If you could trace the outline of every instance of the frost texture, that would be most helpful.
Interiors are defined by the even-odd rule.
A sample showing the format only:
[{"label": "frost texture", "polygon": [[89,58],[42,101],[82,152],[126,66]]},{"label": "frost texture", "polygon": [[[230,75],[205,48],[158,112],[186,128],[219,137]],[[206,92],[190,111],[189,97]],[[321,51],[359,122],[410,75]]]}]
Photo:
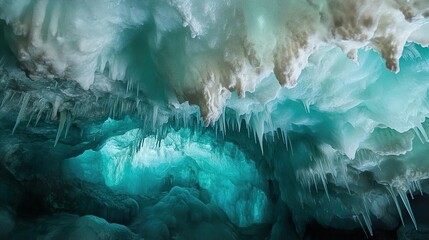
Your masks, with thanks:
[{"label": "frost texture", "polygon": [[[428,31],[429,3],[424,0],[377,0],[271,1],[267,4],[257,0],[189,1],[108,1],[0,0],[0,26],[5,32],[0,39],[1,113],[9,132],[21,136],[27,130],[52,139],[46,142],[57,147],[73,145],[79,129],[81,142],[95,143],[82,151],[72,151],[61,164],[65,177],[106,185],[115,191],[147,195],[156,199],[145,206],[130,228],[144,237],[167,238],[174,236],[190,238],[222,228],[214,238],[237,238],[231,223],[243,227],[266,223],[274,225],[271,236],[282,236],[285,222],[291,221],[299,234],[303,233],[307,223],[315,220],[322,225],[341,229],[360,228],[370,237],[379,225],[392,230],[403,223],[403,235],[408,233],[408,223],[419,229],[418,214],[412,207],[412,197],[429,193],[428,136],[429,45]],[[20,147],[4,140],[0,150],[8,157],[15,154]],[[13,228],[13,215],[4,210],[1,220]],[[185,223],[180,221],[184,216],[191,216]],[[66,137],[73,134],[71,142]]]},{"label": "frost texture", "polygon": [[357,50],[366,47],[374,49],[385,59],[387,68],[395,72],[399,72],[399,62],[405,43],[409,40],[424,44],[429,42],[424,36],[429,8],[427,1],[421,0],[407,1],[403,0],[353,1],[326,0],[322,1],[272,1],[268,4],[252,1],[229,0],[213,1],[131,1],[98,0],[89,2],[83,1],[24,0],[14,1],[3,0],[0,4],[0,18],[7,22],[6,33],[9,45],[22,66],[32,79],[45,78],[76,80],[83,89],[89,89],[94,84],[94,74],[101,73],[114,80],[128,81],[138,86],[151,100],[173,102],[188,101],[199,106],[206,123],[213,123],[219,118],[227,100],[234,91],[240,96],[253,92],[258,84],[272,72],[281,86],[294,87],[310,56],[323,46],[337,46],[349,57],[357,61]]}]

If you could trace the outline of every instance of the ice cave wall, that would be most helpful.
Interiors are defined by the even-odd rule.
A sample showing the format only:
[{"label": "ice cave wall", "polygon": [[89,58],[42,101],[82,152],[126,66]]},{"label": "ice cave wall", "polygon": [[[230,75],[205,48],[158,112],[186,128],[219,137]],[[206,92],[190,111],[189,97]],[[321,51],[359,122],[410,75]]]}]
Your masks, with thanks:
[{"label": "ice cave wall", "polygon": [[[419,212],[413,211],[409,198],[428,193],[427,137],[429,57],[428,21],[429,3],[423,0],[347,1],[270,1],[268,5],[255,1],[106,1],[0,0],[0,26],[4,34],[0,37],[1,69],[1,165],[35,195],[49,200],[39,203],[50,211],[97,215],[109,221],[126,224],[137,234],[163,239],[174,235],[189,238],[221,228],[218,236],[233,238],[248,236],[242,228],[257,224],[273,226],[268,236],[303,234],[308,223],[315,220],[323,226],[343,229],[360,228],[369,236],[379,229],[395,229],[401,224],[418,228]],[[94,192],[82,190],[79,199],[91,199],[90,207],[68,206],[77,189],[98,189],[99,184],[107,188]],[[77,226],[86,221],[105,227],[109,224],[97,219],[57,216],[67,224]],[[150,195],[157,199],[133,199],[130,195]],[[71,189],[64,197],[57,192],[64,186]],[[12,201],[5,199],[1,204],[13,209]],[[42,225],[53,220],[40,219],[33,223]],[[109,201],[111,191],[122,194]],[[192,214],[188,222],[179,219]],[[62,180],[48,184],[52,177]],[[103,201],[110,202],[107,213]],[[174,202],[186,203],[175,207]]]},{"label": "ice cave wall", "polygon": [[179,102],[188,101],[199,106],[206,123],[217,121],[232,91],[242,96],[255,90],[256,86],[272,72],[281,86],[294,87],[300,74],[308,62],[308,57],[324,46],[337,46],[350,58],[356,60],[358,49],[368,47],[378,52],[386,60],[386,67],[395,72],[399,71],[399,60],[405,43],[410,40],[427,46],[428,42],[424,34],[427,30],[428,3],[423,0],[408,0],[349,1],[271,1],[264,5],[256,1],[144,1],[112,1],[105,0],[89,1],[31,1],[27,0],[11,1],[3,0],[0,4],[0,17],[7,23],[6,32],[8,43],[21,65],[32,79],[42,78],[75,80],[84,89],[89,89],[96,79],[93,74],[101,73],[113,80],[127,81],[133,89],[140,89],[151,99],[175,105]]}]

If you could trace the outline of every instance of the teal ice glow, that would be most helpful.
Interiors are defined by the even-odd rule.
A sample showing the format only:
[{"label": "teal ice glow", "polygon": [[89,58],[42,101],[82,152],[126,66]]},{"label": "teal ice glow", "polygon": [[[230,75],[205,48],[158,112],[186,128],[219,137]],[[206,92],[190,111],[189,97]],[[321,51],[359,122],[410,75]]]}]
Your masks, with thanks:
[{"label": "teal ice glow", "polygon": [[[249,226],[255,223],[272,223],[280,226],[291,219],[300,233],[314,219],[322,225],[337,228],[361,228],[369,235],[373,235],[375,225],[394,229],[410,220],[417,229],[418,224],[409,200],[416,194],[429,193],[428,134],[429,46],[429,2],[425,0],[306,0],[271,0],[266,3],[258,0],[166,0],[128,1],[106,0],[81,1],[51,0],[0,0],[0,60],[1,113],[13,134],[21,134],[25,127],[44,137],[53,135],[52,145],[59,147],[77,146],[80,155],[63,161],[64,176],[107,185],[114,191],[149,196],[161,201],[158,206],[145,211],[157,216],[157,211],[167,212],[176,200],[188,201],[199,208],[206,208],[204,218],[195,213],[197,219],[223,219],[214,208],[219,206],[236,225]],[[168,239],[174,222],[167,213],[164,219],[152,219],[156,228],[150,229]],[[184,217],[190,208],[184,203],[177,212]],[[82,132],[67,140],[65,134],[70,129]],[[44,120],[40,134],[36,126],[40,119]],[[14,153],[15,145],[4,153]]]},{"label": "teal ice glow", "polygon": [[[261,223],[269,221],[271,208],[267,195],[268,187],[266,181],[257,170],[254,162],[234,144],[229,142],[220,142],[209,131],[203,134],[186,129],[175,131],[171,130],[160,142],[154,135],[146,137],[137,149],[134,141],[140,137],[140,130],[134,129],[122,135],[110,138],[99,151],[88,151],[78,157],[69,160],[75,173],[80,173],[75,169],[86,169],[79,172],[101,170],[105,183],[112,188],[135,194],[142,194],[148,196],[155,196],[164,192],[175,186],[199,189],[208,193],[209,201],[223,209],[232,222],[240,226],[248,226],[252,224]],[[81,173],[80,178],[94,181],[94,176]]]},{"label": "teal ice glow", "polygon": [[[268,174],[279,183],[281,198],[291,206],[296,223],[307,222],[311,217],[327,225],[342,227],[357,227],[360,220],[367,232],[372,230],[371,215],[388,224],[394,224],[395,220],[383,208],[391,209],[393,201],[384,199],[402,196],[396,205],[401,209],[401,202],[408,206],[403,192],[421,191],[421,181],[428,178],[429,165],[425,164],[422,159],[427,152],[425,145],[427,124],[425,120],[429,113],[427,102],[428,78],[427,49],[410,43],[404,50],[404,55],[401,59],[402,70],[398,75],[384,69],[384,63],[378,54],[370,50],[363,50],[358,52],[359,64],[349,60],[337,49],[327,48],[321,50],[310,58],[310,64],[303,72],[295,89],[280,89],[272,74],[255,91],[244,98],[234,96],[229,100],[223,118],[211,129],[218,132],[218,137],[210,130],[203,134],[184,128],[176,131],[171,129],[165,137],[159,139],[154,135],[146,136],[140,145],[135,142],[142,137],[142,130],[136,129],[108,139],[99,150],[86,152],[73,160],[74,174],[92,181],[103,181],[110,187],[133,193],[152,195],[161,193],[175,186],[203,189],[209,193],[211,201],[223,209],[234,223],[244,226],[269,220],[271,206],[267,197],[267,179],[261,173]],[[241,118],[246,124],[250,134],[241,134],[237,143],[218,140],[224,135],[237,134]],[[369,171],[374,177],[375,190],[359,182]],[[178,115],[173,124],[194,124],[192,118]],[[115,129],[116,121],[110,120],[103,124],[103,129]],[[243,151],[237,146],[250,141],[250,151],[247,145]],[[266,163],[255,165],[256,157],[265,159]],[[336,222],[336,218],[352,219],[352,221]],[[259,146],[263,148],[264,155],[260,156]],[[103,174],[87,174],[95,170]],[[413,210],[408,208],[411,218]]]}]

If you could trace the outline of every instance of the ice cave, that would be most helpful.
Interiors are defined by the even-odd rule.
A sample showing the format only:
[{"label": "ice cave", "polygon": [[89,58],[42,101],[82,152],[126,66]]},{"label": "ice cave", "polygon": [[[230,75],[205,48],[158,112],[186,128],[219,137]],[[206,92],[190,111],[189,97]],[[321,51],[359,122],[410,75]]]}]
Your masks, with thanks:
[{"label": "ice cave", "polygon": [[173,240],[382,239],[429,239],[429,0],[46,0],[0,0],[0,239],[81,240],[124,240],[128,239]]}]

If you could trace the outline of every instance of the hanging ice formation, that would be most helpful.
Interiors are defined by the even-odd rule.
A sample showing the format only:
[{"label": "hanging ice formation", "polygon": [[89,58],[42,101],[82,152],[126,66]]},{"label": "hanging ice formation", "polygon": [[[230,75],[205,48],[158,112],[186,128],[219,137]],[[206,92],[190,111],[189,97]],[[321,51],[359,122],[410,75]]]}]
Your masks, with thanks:
[{"label": "hanging ice formation", "polygon": [[[1,171],[4,167],[20,182],[30,182],[54,176],[73,186],[102,186],[116,194],[143,195],[157,200],[130,200],[116,205],[129,207],[127,214],[111,216],[101,211],[66,208],[51,196],[44,196],[53,212],[91,213],[107,220],[127,219],[127,229],[110,225],[98,219],[64,216],[57,217],[74,226],[88,222],[99,228],[115,229],[128,236],[135,234],[149,239],[192,238],[203,232],[221,228],[213,237],[246,238],[246,229],[260,225],[258,235],[274,239],[285,232],[302,237],[311,222],[315,222],[328,229],[361,229],[367,237],[377,235],[378,229],[391,230],[401,225],[419,229],[420,207],[412,199],[425,199],[429,191],[428,134],[429,46],[429,2],[425,0],[271,0],[266,2],[247,0],[194,1],[190,0],[130,1],[99,0],[85,1],[50,0],[0,0],[0,155]],[[15,209],[0,198],[0,224],[3,209]],[[39,219],[36,224],[49,224],[51,220]],[[65,226],[55,233],[68,232]],[[178,200],[183,206],[173,205]]]}]

